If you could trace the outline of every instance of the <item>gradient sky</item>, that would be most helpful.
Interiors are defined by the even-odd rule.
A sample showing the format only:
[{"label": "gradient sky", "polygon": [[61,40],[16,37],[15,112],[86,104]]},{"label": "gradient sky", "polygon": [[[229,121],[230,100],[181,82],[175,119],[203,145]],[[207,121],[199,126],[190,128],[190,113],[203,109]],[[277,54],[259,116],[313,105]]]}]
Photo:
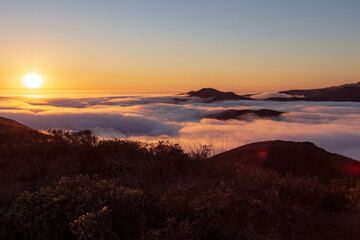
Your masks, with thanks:
[{"label": "gradient sky", "polygon": [[28,72],[36,72],[44,76],[46,89],[93,89],[133,91],[167,91],[178,92],[206,87],[214,87],[219,89],[239,92],[284,90],[291,88],[312,88],[360,81],[360,0],[242,0],[184,0],[180,1],[162,0],[125,1],[35,0],[0,0],[0,89],[18,89],[22,87],[20,78]]}]

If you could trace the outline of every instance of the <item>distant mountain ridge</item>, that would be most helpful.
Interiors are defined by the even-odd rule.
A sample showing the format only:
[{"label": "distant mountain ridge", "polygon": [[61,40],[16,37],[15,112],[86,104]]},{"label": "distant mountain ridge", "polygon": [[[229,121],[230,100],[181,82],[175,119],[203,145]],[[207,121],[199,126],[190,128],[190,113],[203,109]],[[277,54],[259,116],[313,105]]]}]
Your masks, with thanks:
[{"label": "distant mountain ridge", "polygon": [[247,109],[243,110],[238,110],[230,109],[217,113],[215,113],[207,115],[203,118],[206,118],[222,120],[241,119],[246,117],[247,116],[255,116],[261,118],[277,117],[284,113],[284,112],[266,109],[254,110]]},{"label": "distant mountain ridge", "polygon": [[332,91],[323,93],[310,98],[309,99],[309,100],[314,101],[337,101],[356,102],[360,102],[360,86],[345,86],[347,87],[342,87]]},{"label": "distant mountain ridge", "polygon": [[196,97],[210,99],[206,102],[212,102],[224,100],[253,100],[250,98],[238,95],[233,92],[224,92],[217,90],[213,88],[203,88],[197,91],[191,91],[186,94],[191,97]]},{"label": "distant mountain ridge", "polygon": [[292,98],[288,99],[280,98],[272,98],[266,100],[287,101],[295,101],[299,100],[312,101],[333,101],[360,102],[360,82],[357,83],[347,84],[318,89],[300,90],[291,90],[279,92],[282,93],[299,96],[303,96],[303,98]]},{"label": "distant mountain ridge", "polygon": [[[282,101],[286,102],[291,101],[319,101],[350,102],[360,102],[360,82],[356,83],[346,84],[343,85],[316,89],[302,89],[282,91],[278,93],[286,94],[294,96],[292,97],[273,97],[264,99],[262,100],[275,101]],[[250,97],[254,94],[238,95],[233,92],[224,92],[217,90],[213,88],[203,88],[197,91],[191,91],[187,93],[188,96],[193,97],[197,97],[207,99],[207,103],[225,100],[256,100]]]},{"label": "distant mountain ridge", "polygon": [[279,92],[281,93],[286,93],[284,94],[294,95],[303,96],[307,98],[311,98],[325,93],[332,92],[332,91],[346,87],[360,87],[360,82],[357,83],[345,84],[342,85],[329,87],[316,89],[303,89],[289,90]]},{"label": "distant mountain ridge", "polygon": [[360,162],[344,156],[328,152],[312,143],[308,142],[296,142],[275,140],[277,141],[270,141],[251,143],[214,156],[209,160],[221,162],[235,167],[238,164],[242,164],[254,166],[261,168],[270,169],[282,174],[286,174],[290,172],[294,175],[299,176],[307,176],[318,177],[325,180],[329,180],[337,178],[348,177],[360,177]]}]

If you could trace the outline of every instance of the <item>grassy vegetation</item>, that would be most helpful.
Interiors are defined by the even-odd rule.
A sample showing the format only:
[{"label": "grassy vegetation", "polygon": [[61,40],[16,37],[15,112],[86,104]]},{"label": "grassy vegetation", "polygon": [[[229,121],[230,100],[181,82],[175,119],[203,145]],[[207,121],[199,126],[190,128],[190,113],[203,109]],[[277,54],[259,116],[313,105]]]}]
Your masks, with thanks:
[{"label": "grassy vegetation", "polygon": [[128,140],[98,140],[90,131],[70,132],[52,130],[48,136],[30,130],[21,132],[0,132],[0,239],[285,239],[360,239],[360,180],[348,178],[322,182],[316,177],[302,177],[278,173],[241,164],[231,165],[208,159],[207,154],[209,150],[206,146],[197,153],[187,154],[176,144],[165,142],[153,144]]}]

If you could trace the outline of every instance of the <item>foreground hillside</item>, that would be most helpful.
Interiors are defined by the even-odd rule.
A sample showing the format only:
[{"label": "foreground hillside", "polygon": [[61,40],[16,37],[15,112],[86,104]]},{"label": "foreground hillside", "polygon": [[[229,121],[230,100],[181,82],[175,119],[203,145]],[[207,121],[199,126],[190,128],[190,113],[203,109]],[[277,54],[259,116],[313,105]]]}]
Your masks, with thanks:
[{"label": "foreground hillside", "polygon": [[264,169],[271,169],[282,175],[286,175],[288,173],[298,176],[306,176],[317,177],[324,181],[338,178],[349,177],[360,177],[360,162],[341,155],[330,153],[309,142],[270,141],[253,143],[222,153],[211,158],[212,161],[219,162],[219,164],[234,166],[241,165],[248,165]]},{"label": "foreground hillside", "polygon": [[[281,147],[274,147],[277,143],[267,143],[275,149],[267,155],[272,163],[279,160],[292,164],[307,156],[304,151],[318,151],[321,158],[313,157],[305,165],[312,174],[300,173],[294,167],[289,174],[285,168],[267,167],[247,163],[242,160],[253,155],[247,146],[213,158],[206,158],[209,148],[205,146],[197,152],[186,154],[178,145],[166,142],[151,144],[128,140],[99,140],[88,131],[70,133],[53,129],[48,135],[13,131],[0,132],[0,239],[285,239],[360,239],[360,180],[342,175],[316,176],[327,157],[326,152],[309,143],[297,143],[281,142],[282,146],[291,145],[291,149],[283,149],[283,156],[280,151]],[[251,146],[254,152],[263,144]],[[241,158],[237,159],[237,152],[242,152]]]}]

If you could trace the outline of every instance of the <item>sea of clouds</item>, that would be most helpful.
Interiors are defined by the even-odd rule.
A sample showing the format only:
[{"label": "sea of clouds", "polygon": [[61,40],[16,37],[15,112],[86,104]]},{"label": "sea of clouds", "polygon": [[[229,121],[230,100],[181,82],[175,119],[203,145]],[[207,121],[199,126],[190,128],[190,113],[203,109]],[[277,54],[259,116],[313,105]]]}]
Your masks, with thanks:
[{"label": "sea of clouds", "polygon": [[[36,129],[43,130],[55,128],[69,130],[75,130],[90,129],[101,138],[132,138],[145,141],[170,140],[182,144],[186,149],[190,150],[202,144],[207,144],[213,146],[213,154],[234,148],[252,142],[278,139],[296,141],[309,141],[331,152],[342,154],[360,160],[360,103],[342,102],[309,102],[305,101],[287,102],[266,101],[261,99],[242,101],[222,101],[211,103],[207,103],[197,98],[191,98],[187,101],[181,101],[187,97],[174,95],[163,96],[145,95],[81,97],[38,97],[14,96],[0,97],[0,116],[17,120],[21,123]],[[270,109],[287,112],[278,118],[263,119],[252,117],[245,120],[237,120],[223,121],[204,118],[208,114],[216,113],[227,109]],[[267,93],[263,95],[269,96],[271,94]]]}]

